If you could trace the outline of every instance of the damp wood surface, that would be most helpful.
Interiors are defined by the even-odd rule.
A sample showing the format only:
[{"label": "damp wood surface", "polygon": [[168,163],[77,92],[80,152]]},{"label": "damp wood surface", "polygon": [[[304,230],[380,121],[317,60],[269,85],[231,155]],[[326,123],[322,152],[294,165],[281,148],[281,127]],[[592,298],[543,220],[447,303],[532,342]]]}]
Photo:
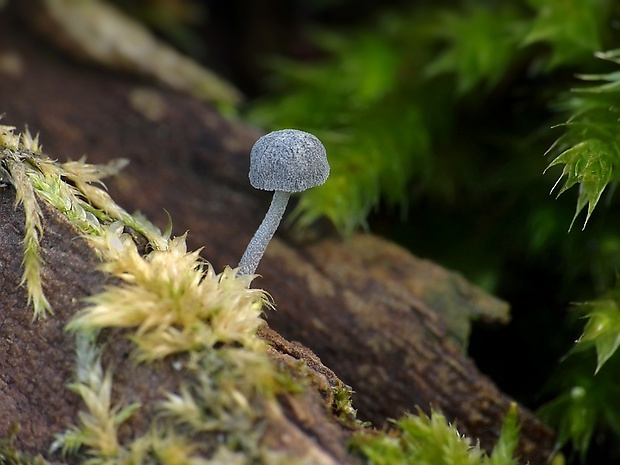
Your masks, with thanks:
[{"label": "damp wood surface", "polygon": [[[295,360],[305,360],[316,375],[316,386],[303,395],[281,399],[285,416],[273,418],[265,438],[283,448],[303,447],[338,463],[359,463],[345,448],[352,431],[329,415],[325,408],[329,388],[342,381],[353,388],[358,417],[378,427],[407,411],[438,409],[457,422],[461,432],[479,440],[489,450],[498,437],[504,416],[513,400],[478,370],[463,348],[471,320],[508,321],[507,305],[473,286],[457,274],[414,256],[391,242],[367,233],[340,239],[327,225],[319,225],[301,239],[284,229],[276,235],[258,269],[253,286],[265,289],[275,299],[276,311],[266,311],[263,336],[272,342],[271,356],[286,370],[298,369]],[[113,198],[128,211],[139,210],[164,229],[170,214],[176,236],[188,231],[190,248],[203,248],[202,255],[219,271],[226,265],[235,266],[269,205],[270,194],[253,190],[247,180],[249,149],[262,132],[241,121],[224,120],[210,105],[133,76],[75,62],[51,46],[10,9],[0,15],[0,113],[4,114],[3,123],[39,133],[45,154],[62,161],[86,156],[89,163],[103,163],[118,158],[128,158],[130,164],[117,176],[106,183]],[[14,191],[4,186],[0,192],[3,220],[0,243],[2,316],[0,345],[0,437],[6,435],[15,419],[22,425],[16,444],[29,454],[46,453],[54,434],[74,422],[80,400],[64,387],[71,379],[74,356],[71,336],[62,329],[79,307],[81,299],[103,288],[105,278],[96,270],[96,258],[66,222],[50,209],[45,209],[44,272],[45,287],[57,316],[32,323],[23,288],[19,288],[23,213],[14,207]],[[168,366],[131,373],[135,366],[127,362],[127,347],[119,340],[109,361],[119,367],[122,393],[126,401],[157,398],[157,389],[176,376]],[[518,453],[533,465],[545,463],[554,447],[554,434],[527,409],[519,407],[522,439]],[[149,421],[148,410],[132,424],[139,430]]]}]

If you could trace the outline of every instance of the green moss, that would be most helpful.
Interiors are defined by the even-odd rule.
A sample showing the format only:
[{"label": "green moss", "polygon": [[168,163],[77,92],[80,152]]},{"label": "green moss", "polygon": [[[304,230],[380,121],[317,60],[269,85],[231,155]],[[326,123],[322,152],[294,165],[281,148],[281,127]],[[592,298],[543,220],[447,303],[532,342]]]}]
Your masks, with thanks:
[{"label": "green moss", "polygon": [[356,418],[358,410],[353,407],[352,396],[354,392],[351,387],[342,383],[334,389],[334,395],[332,405],[332,410],[333,414],[338,416],[342,420],[346,422],[351,422],[360,427],[364,426],[368,426],[371,424],[360,421]]},{"label": "green moss", "polygon": [[40,456],[32,457],[18,451],[14,444],[15,439],[19,431],[19,426],[15,423],[9,432],[8,436],[6,438],[0,439],[0,463],[4,465],[50,465],[47,461]]},{"label": "green moss", "polygon": [[[504,152],[504,147],[488,147],[497,137],[496,120],[506,114],[520,114],[526,108],[538,126],[528,125],[531,133],[551,124],[541,119],[542,109],[528,106],[542,99],[551,102],[558,96],[557,82],[565,78],[552,75],[553,71],[577,64],[585,63],[609,41],[614,2],[607,0],[540,0],[489,2],[473,0],[453,4],[437,3],[402,7],[395,11],[386,6],[361,26],[314,33],[312,37],[321,59],[297,61],[282,59],[272,60],[271,86],[264,97],[253,103],[248,116],[265,128],[296,127],[316,133],[325,143],[332,167],[331,176],[325,185],[302,194],[295,213],[302,227],[321,217],[326,217],[344,234],[365,225],[367,216],[375,209],[398,206],[405,212],[421,191],[428,197],[463,199],[463,187],[470,187],[475,192],[495,194],[496,184],[487,180],[484,168],[490,158]],[[516,119],[504,138],[502,145],[524,137]],[[519,167],[532,177],[540,175],[523,162]],[[527,94],[521,87],[524,81],[529,83]],[[514,104],[526,100],[528,105]]]},{"label": "green moss", "polygon": [[57,435],[56,440],[51,447],[52,452],[58,449],[62,450],[63,455],[74,453],[81,448],[86,449],[87,454],[91,456],[89,463],[104,463],[108,460],[112,460],[121,453],[121,446],[118,441],[118,428],[141,406],[135,403],[124,407],[114,405],[112,401],[112,373],[108,371],[104,372],[101,362],[101,350],[97,345],[94,337],[80,334],[76,340],[76,349],[77,359],[76,380],[67,387],[73,391],[83,399],[86,409],[78,414],[80,426],[74,426],[61,435]]},{"label": "green moss", "polygon": [[[575,185],[579,185],[579,191],[576,210],[571,227],[582,210],[588,205],[584,228],[607,186],[618,182],[618,175],[615,169],[620,153],[617,134],[618,104],[620,97],[620,73],[616,71],[606,74],[581,75],[584,81],[599,81],[599,85],[574,89],[572,95],[565,97],[564,107],[571,112],[570,119],[562,125],[565,132],[548,151],[556,156],[548,166],[564,165],[562,172],[554,188],[563,181],[558,196]],[[619,50],[614,50],[608,52],[597,55],[618,64]]]},{"label": "green moss", "polygon": [[434,410],[429,417],[419,410],[418,415],[407,414],[394,422],[394,429],[384,433],[364,432],[354,437],[351,447],[366,458],[370,465],[518,465],[518,461],[514,456],[518,440],[517,408],[514,403],[507,413],[500,437],[492,454],[488,454],[476,443],[459,433],[456,426],[449,423],[444,415]]}]

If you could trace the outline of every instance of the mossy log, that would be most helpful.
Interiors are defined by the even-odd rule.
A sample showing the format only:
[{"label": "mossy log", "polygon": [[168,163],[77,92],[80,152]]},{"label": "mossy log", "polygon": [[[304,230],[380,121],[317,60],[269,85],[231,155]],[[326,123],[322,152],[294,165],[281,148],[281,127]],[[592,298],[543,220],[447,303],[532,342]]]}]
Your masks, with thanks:
[{"label": "mossy log", "polygon": [[[345,448],[353,428],[328,412],[330,389],[343,381],[355,390],[354,403],[360,418],[381,427],[385,421],[417,407],[438,409],[458,422],[460,431],[480,440],[483,447],[492,448],[512,399],[500,391],[462,351],[470,318],[506,318],[505,306],[455,275],[376,236],[360,234],[341,240],[327,227],[317,227],[303,241],[283,232],[272,242],[258,271],[262,276],[252,285],[266,289],[276,301],[277,312],[268,312],[261,335],[271,342],[271,356],[294,375],[303,359],[313,372],[314,388],[303,394],[282,396],[284,416],[272,419],[265,439],[285,449],[299,448],[299,457],[315,457],[319,463],[361,463]],[[127,76],[77,64],[57,53],[29,31],[10,8],[0,16],[0,113],[5,113],[5,123],[39,132],[46,154],[62,160],[87,156],[89,162],[103,163],[116,158],[127,158],[131,164],[108,185],[111,195],[128,210],[139,210],[163,227],[171,214],[176,235],[190,230],[188,242],[192,248],[204,247],[202,254],[217,269],[236,264],[268,205],[269,195],[255,192],[247,182],[248,151],[260,133],[244,124],[223,119],[207,105],[173,91]],[[21,425],[15,445],[26,453],[46,455],[53,436],[75,420],[80,399],[65,388],[73,373],[73,339],[64,332],[64,326],[80,305],[80,300],[102,288],[106,278],[97,271],[97,258],[58,213],[47,207],[43,248],[45,289],[56,315],[33,323],[24,290],[19,287],[23,213],[14,207],[14,192],[6,185],[0,191],[2,215],[0,254],[2,273],[0,300],[3,310],[0,347],[0,437],[6,436],[15,421]],[[179,375],[168,365],[147,368],[131,363],[126,339],[112,335],[107,363],[114,364],[124,401],[138,400],[146,404]],[[519,408],[522,424],[521,457],[533,464],[545,464],[554,446],[554,434],[525,408]],[[152,413],[147,409],[126,427],[142,429]]]}]

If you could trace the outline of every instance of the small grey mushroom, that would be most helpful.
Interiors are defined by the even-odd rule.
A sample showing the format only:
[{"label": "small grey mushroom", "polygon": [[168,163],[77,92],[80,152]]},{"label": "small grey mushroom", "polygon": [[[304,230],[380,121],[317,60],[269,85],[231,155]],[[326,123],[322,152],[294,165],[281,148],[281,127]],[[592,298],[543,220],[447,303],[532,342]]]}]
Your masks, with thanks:
[{"label": "small grey mushroom", "polygon": [[283,129],[266,134],[255,143],[250,154],[250,164],[249,179],[252,186],[262,190],[274,191],[274,195],[267,214],[250,242],[239,263],[238,275],[254,274],[259,263],[284,214],[291,193],[303,191],[323,184],[329,176],[330,168],[327,160],[325,148],[319,139],[310,133],[293,129]]}]

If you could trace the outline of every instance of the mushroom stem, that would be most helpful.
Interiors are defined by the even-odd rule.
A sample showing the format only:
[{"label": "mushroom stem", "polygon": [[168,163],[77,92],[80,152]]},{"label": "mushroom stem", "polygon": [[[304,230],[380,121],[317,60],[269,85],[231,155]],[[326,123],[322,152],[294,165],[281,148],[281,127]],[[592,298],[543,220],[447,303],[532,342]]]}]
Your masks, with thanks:
[{"label": "mushroom stem", "polygon": [[271,239],[275,233],[286,209],[287,204],[291,193],[282,191],[275,191],[273,197],[271,204],[262,222],[247,247],[239,263],[237,275],[254,274],[259,263]]}]

